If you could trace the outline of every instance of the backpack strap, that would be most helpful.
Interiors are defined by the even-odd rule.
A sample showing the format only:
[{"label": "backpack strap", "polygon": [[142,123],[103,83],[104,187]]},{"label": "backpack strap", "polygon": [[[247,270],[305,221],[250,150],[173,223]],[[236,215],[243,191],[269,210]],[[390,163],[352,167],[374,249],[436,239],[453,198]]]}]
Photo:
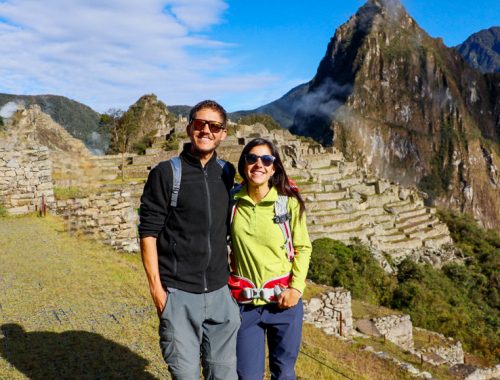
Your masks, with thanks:
[{"label": "backpack strap", "polygon": [[219,166],[223,169],[225,169],[225,165],[228,163],[226,161],[218,158],[216,160]]},{"label": "backpack strap", "polygon": [[171,196],[170,207],[176,207],[179,193],[182,174],[182,167],[181,160],[179,156],[174,156],[169,161],[171,165],[173,173],[172,189]]},{"label": "backpack strap", "polygon": [[223,181],[225,184],[227,189],[230,191],[233,186],[234,182],[234,169],[232,169],[232,165],[228,162],[224,160],[217,158],[216,161],[218,165],[222,168],[222,177]]},{"label": "backpack strap", "polygon": [[288,196],[283,195],[279,195],[277,200],[274,204],[275,213],[274,222],[277,223],[282,231],[285,241],[284,245],[286,250],[289,261],[293,261],[295,255],[295,251],[293,245],[291,232],[290,221],[291,217],[289,213],[287,208],[288,202]]},{"label": "backpack strap", "polygon": [[[173,156],[169,161],[171,165],[173,174],[171,197],[170,206],[175,207],[177,206],[178,196],[179,194],[182,175],[182,167],[181,160],[179,156]],[[226,179],[231,177],[231,169],[229,163],[221,159],[216,159],[217,163],[223,170],[223,175]]]}]

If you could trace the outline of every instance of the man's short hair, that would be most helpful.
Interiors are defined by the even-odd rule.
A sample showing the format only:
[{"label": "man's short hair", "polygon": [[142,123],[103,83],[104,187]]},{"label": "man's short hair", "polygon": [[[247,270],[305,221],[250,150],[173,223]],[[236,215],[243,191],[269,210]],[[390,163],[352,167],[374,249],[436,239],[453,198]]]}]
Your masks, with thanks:
[{"label": "man's short hair", "polygon": [[208,108],[219,113],[223,120],[222,121],[224,125],[226,124],[227,120],[227,115],[226,111],[220,104],[215,101],[211,100],[204,100],[195,105],[190,111],[189,116],[189,122],[190,124],[195,117],[196,113],[202,109]]}]

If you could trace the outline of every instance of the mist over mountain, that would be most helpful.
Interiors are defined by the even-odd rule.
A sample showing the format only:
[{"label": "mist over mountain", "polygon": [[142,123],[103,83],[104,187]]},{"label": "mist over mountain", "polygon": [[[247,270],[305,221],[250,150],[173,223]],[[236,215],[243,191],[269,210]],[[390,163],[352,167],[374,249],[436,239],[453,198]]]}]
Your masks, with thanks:
[{"label": "mist over mountain", "polygon": [[461,44],[455,47],[470,65],[484,73],[500,73],[500,26],[497,26],[482,30],[472,35],[465,41]]}]

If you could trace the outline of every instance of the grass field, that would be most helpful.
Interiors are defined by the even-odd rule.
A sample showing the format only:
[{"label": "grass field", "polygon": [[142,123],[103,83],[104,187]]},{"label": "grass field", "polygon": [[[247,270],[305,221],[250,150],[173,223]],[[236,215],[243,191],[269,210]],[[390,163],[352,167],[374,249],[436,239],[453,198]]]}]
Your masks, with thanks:
[{"label": "grass field", "polygon": [[[0,379],[168,379],[167,370],[159,351],[157,335],[157,317],[148,293],[148,289],[139,254],[120,254],[108,247],[81,236],[71,236],[64,230],[62,221],[54,217],[40,218],[33,216],[0,218]],[[410,377],[392,364],[359,350],[355,346],[327,336],[310,326],[305,325],[302,351],[297,366],[299,379],[346,379],[344,375],[352,379],[404,379]]]}]

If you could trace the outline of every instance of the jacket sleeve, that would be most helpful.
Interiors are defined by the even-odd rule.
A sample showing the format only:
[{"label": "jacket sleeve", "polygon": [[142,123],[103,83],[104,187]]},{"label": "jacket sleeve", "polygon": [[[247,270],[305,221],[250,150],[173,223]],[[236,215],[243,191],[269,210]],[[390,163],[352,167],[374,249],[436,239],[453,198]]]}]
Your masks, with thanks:
[{"label": "jacket sleeve", "polygon": [[167,216],[170,197],[167,173],[168,165],[159,164],[150,172],[141,197],[139,233],[141,239],[148,236],[157,237],[161,231],[164,225]]},{"label": "jacket sleeve", "polygon": [[289,200],[288,208],[291,215],[290,225],[292,233],[292,240],[295,251],[295,255],[292,267],[292,272],[293,276],[290,286],[298,290],[303,293],[311,256],[312,248],[307,229],[306,218],[305,212],[300,218],[300,207],[296,198],[290,197]]}]

